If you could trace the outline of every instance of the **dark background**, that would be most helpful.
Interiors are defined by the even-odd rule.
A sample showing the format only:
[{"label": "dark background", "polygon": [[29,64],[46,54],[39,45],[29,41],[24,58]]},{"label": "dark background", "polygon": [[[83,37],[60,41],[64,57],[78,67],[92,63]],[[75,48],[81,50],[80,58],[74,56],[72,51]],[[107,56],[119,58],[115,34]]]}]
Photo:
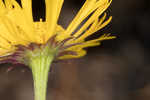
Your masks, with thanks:
[{"label": "dark background", "polygon": [[[149,0],[114,0],[111,6],[107,11],[113,18],[112,22],[106,27],[102,30],[96,33],[101,34],[109,32],[118,37],[115,39],[102,42],[101,46],[92,48],[88,48],[88,53],[85,57],[78,59],[55,63],[52,66],[52,70],[50,74],[48,86],[48,100],[149,100],[150,96],[150,58],[149,54],[150,46],[149,44],[150,40],[150,9],[150,5]],[[28,68],[19,66],[8,72],[6,71],[13,65],[4,64],[0,66],[0,100],[33,100],[32,77],[31,72]],[[84,2],[84,0],[65,0],[63,8],[61,14],[59,22],[65,29],[69,23],[73,18]],[[44,16],[44,9],[42,6],[43,2],[37,2],[41,0],[33,0],[34,8],[33,7],[34,15],[34,19],[37,20]]]}]

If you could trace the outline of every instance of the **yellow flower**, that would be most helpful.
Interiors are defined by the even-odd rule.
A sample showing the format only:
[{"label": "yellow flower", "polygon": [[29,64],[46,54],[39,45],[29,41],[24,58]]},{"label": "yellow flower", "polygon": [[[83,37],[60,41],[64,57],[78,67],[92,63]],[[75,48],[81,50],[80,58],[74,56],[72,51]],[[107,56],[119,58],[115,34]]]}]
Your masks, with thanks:
[{"label": "yellow flower", "polygon": [[[66,39],[69,38],[63,45],[67,47],[68,45],[68,48],[62,50],[64,51],[62,52],[71,51],[76,53],[76,55],[69,54],[69,53],[58,58],[60,59],[73,58],[77,58],[85,55],[86,53],[87,52],[83,49],[86,47],[96,46],[99,45],[102,40],[112,39],[116,37],[110,36],[110,34],[105,34],[98,38],[98,39],[86,41],[86,38],[104,27],[111,21],[112,17],[109,17],[106,21],[106,13],[103,12],[108,8],[112,1],[113,0],[86,0],[84,4],[80,10],[72,21],[68,26],[66,29],[65,29],[57,23],[62,6],[64,0],[45,0],[46,8],[46,14],[45,19],[47,20],[40,19],[40,21],[36,21],[36,23],[33,19],[32,10],[32,0],[21,0],[21,6],[14,0],[4,0],[0,0],[0,56],[2,57],[13,54],[18,48],[18,45],[21,45],[27,47],[32,43],[37,44],[46,44],[51,38],[55,36],[55,42],[59,42],[60,43]],[[84,21],[84,24],[81,27],[81,25]],[[85,23],[85,19],[88,19]],[[72,44],[76,44],[77,45],[72,45]]]},{"label": "yellow flower", "polygon": [[76,58],[84,56],[87,52],[83,48],[90,47],[100,45],[101,41],[115,38],[115,36],[110,36],[110,34],[105,34],[100,37],[96,39],[87,41],[87,37],[106,26],[112,19],[111,15],[106,21],[107,14],[103,12],[110,6],[112,0],[85,0],[85,3],[72,21],[65,30],[61,25],[57,24],[59,16],[64,0],[45,0],[46,9],[46,13],[45,20],[41,19],[38,21],[33,21],[32,8],[32,0],[21,0],[21,5],[14,0],[0,0],[0,63],[7,62],[23,64],[27,65],[32,71],[34,83],[35,95],[35,100],[46,100],[46,90],[48,78],[48,73],[50,69],[50,65],[55,58],[60,59]]}]

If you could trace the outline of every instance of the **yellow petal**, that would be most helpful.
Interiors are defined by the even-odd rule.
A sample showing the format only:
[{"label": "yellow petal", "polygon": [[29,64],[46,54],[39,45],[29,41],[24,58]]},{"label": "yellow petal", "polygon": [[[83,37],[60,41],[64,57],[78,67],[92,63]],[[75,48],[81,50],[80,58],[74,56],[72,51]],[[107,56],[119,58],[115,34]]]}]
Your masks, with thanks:
[{"label": "yellow petal", "polygon": [[107,25],[109,24],[112,19],[112,16],[110,16],[108,20],[103,23],[99,23],[97,26],[97,30],[96,28],[95,32],[103,28]]},{"label": "yellow petal", "polygon": [[[86,38],[102,28],[101,29],[110,23],[110,21],[112,20],[112,17],[109,18],[108,20],[105,21],[105,22],[103,22],[105,17],[107,17],[104,15],[101,20],[101,18],[99,22],[97,22],[97,20],[95,20],[95,22],[91,25],[91,27],[84,33],[76,41],[78,41],[78,42],[85,39]],[[103,23],[102,22],[103,22]]]},{"label": "yellow petal", "polygon": [[81,45],[76,45],[71,47],[66,50],[66,51],[69,50],[67,51],[72,51],[77,53],[77,55],[66,55],[59,58],[61,59],[76,58],[84,56],[86,54],[85,50],[82,50],[87,47],[92,47],[97,46],[101,44],[101,41],[106,40],[113,39],[116,37],[114,36],[110,36],[110,34],[105,34],[103,35],[97,39],[87,41],[80,44]]},{"label": "yellow petal", "polygon": [[56,30],[56,34],[63,34],[61,33],[65,31],[65,30],[61,25],[57,25]]},{"label": "yellow petal", "polygon": [[67,50],[70,51],[76,52],[76,55],[65,55],[58,58],[60,59],[64,59],[75,58],[79,58],[85,55],[86,55],[86,50],[83,49],[83,48],[97,46],[101,44],[98,42],[90,42],[88,43],[83,43],[82,45],[78,45],[71,47],[66,50],[67,52]]},{"label": "yellow petal", "polygon": [[5,6],[2,0],[0,0],[0,16],[4,14],[5,10]]},{"label": "yellow petal", "polygon": [[55,34],[56,33],[57,34],[56,39],[57,41],[61,41],[69,37],[70,37],[70,35],[64,34],[65,30],[62,26],[58,25],[57,25]]},{"label": "yellow petal", "polygon": [[69,48],[66,50],[73,51],[79,51],[84,48],[89,47],[97,46],[101,44],[100,43],[96,41],[94,42],[87,42],[83,43],[80,45],[76,45]]},{"label": "yellow petal", "polygon": [[16,25],[10,21],[7,17],[3,18],[0,18],[1,24],[0,26],[1,32],[0,36],[4,38],[11,43],[12,43],[12,45],[22,44],[23,45],[27,44],[28,38],[26,38],[24,33],[22,32],[24,31],[18,30],[20,29],[16,27],[18,26],[14,26]]},{"label": "yellow petal", "polygon": [[66,30],[66,34],[71,34],[78,26],[78,24],[79,26],[81,22],[91,13],[91,9],[92,9],[95,2],[96,1],[90,0],[86,0],[86,1],[78,13],[73,20],[69,25],[67,29]]},{"label": "yellow petal", "polygon": [[61,59],[65,59],[74,58],[78,58],[82,57],[86,55],[86,51],[84,50],[79,50],[81,51],[76,51],[77,55],[65,55],[58,58]]},{"label": "yellow petal", "polygon": [[46,41],[53,35],[54,35],[57,24],[58,19],[62,6],[64,0],[45,0],[46,6],[46,16],[47,30],[47,34],[46,32],[45,37]]},{"label": "yellow petal", "polygon": [[24,14],[25,14],[26,18],[29,22],[33,22],[32,8],[32,0],[21,0],[21,2]]},{"label": "yellow petal", "polygon": [[72,34],[72,32],[74,32],[83,21],[91,14],[92,14],[88,20],[84,25],[82,29],[81,27],[81,31],[80,29],[78,33],[77,31],[77,35],[75,32],[75,36],[77,36],[81,34],[96,18],[97,20],[97,16],[98,18],[109,6],[111,2],[112,1],[106,0],[86,0],[85,4],[83,6],[79,12],[73,20],[69,25],[65,33],[68,34]]},{"label": "yellow petal", "polygon": [[[29,39],[28,40],[32,42],[36,42],[36,37],[33,30],[33,24],[32,15],[28,15],[30,13],[32,13],[32,9],[30,12],[26,13],[26,10],[24,10],[24,7],[22,9],[15,0],[11,0],[12,1],[14,2],[10,2],[10,0],[7,0],[6,1],[6,6],[8,9],[8,11],[6,15],[4,16],[6,17],[14,23],[25,32],[23,33],[28,37],[25,37]],[[27,8],[30,8],[31,5],[27,5],[25,9]],[[28,1],[30,0],[25,0]],[[28,17],[30,16],[30,18]]]},{"label": "yellow petal", "polygon": [[0,47],[6,49],[10,49],[12,47],[10,43],[4,39],[5,38],[0,37]]},{"label": "yellow petal", "polygon": [[108,40],[116,38],[115,36],[109,36],[112,34],[109,33],[107,34],[105,34],[96,39],[92,40],[91,40],[84,42],[84,44],[88,44],[93,43],[100,42],[104,40]]},{"label": "yellow petal", "polygon": [[[0,57],[3,57],[8,55],[12,53],[15,49],[8,49],[0,48]],[[1,61],[2,59],[3,58],[0,59]]]}]

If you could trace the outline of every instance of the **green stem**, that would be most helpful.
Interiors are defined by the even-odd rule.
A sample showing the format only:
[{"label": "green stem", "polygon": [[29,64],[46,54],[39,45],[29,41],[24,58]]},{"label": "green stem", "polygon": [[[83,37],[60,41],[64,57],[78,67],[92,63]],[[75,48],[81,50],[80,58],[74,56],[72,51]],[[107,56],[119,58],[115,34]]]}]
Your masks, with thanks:
[{"label": "green stem", "polygon": [[54,58],[55,53],[53,52],[51,52],[46,49],[44,50],[41,51],[41,50],[37,52],[35,52],[29,53],[33,56],[30,56],[30,60],[29,65],[32,71],[34,83],[34,87],[35,95],[34,93],[35,100],[46,100],[47,86],[48,79],[48,75],[50,68],[50,66]]}]

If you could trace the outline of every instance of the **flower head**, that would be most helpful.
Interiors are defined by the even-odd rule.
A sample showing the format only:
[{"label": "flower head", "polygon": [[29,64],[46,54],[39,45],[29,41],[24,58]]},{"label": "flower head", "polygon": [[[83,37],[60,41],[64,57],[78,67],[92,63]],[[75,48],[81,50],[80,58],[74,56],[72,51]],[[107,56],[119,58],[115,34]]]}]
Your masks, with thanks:
[{"label": "flower head", "polygon": [[84,4],[80,10],[72,21],[68,26],[66,29],[65,29],[57,23],[58,21],[59,16],[63,3],[64,0],[45,0],[46,7],[46,11],[45,21],[42,20],[44,19],[40,19],[40,21],[35,21],[33,20],[32,9],[32,0],[21,0],[21,5],[18,4],[17,1],[13,0],[0,0],[0,56],[2,61],[11,61],[23,59],[24,55],[23,57],[25,51],[33,50],[36,48],[43,48],[48,45],[50,50],[51,49],[57,48],[57,59],[77,58],[85,55],[86,53],[85,49],[83,48],[99,45],[102,40],[106,40],[115,38],[114,36],[110,36],[110,34],[105,34],[98,38],[93,40],[86,41],[86,38],[93,34],[104,27],[110,22],[112,18],[111,15],[106,21],[106,16],[108,16],[104,12],[109,6],[110,5],[112,0],[86,0]]},{"label": "flower head", "polygon": [[112,0],[85,0],[85,3],[72,21],[66,29],[65,29],[57,23],[62,6],[64,0],[45,0],[46,9],[46,13],[45,20],[41,19],[38,21],[33,21],[32,8],[32,0],[21,0],[21,5],[15,0],[0,0],[0,63],[7,62],[23,64],[28,65],[32,71],[34,83],[35,93],[35,100],[46,100],[46,90],[48,78],[48,73],[50,69],[50,65],[54,58],[61,59],[76,58],[84,56],[86,53],[85,48],[99,45],[101,41],[115,38],[114,36],[110,36],[110,34],[105,34],[98,38],[93,40],[86,40],[86,38],[93,34],[107,25],[111,21],[112,17],[110,17],[106,20],[107,14],[103,12],[108,8]]}]

